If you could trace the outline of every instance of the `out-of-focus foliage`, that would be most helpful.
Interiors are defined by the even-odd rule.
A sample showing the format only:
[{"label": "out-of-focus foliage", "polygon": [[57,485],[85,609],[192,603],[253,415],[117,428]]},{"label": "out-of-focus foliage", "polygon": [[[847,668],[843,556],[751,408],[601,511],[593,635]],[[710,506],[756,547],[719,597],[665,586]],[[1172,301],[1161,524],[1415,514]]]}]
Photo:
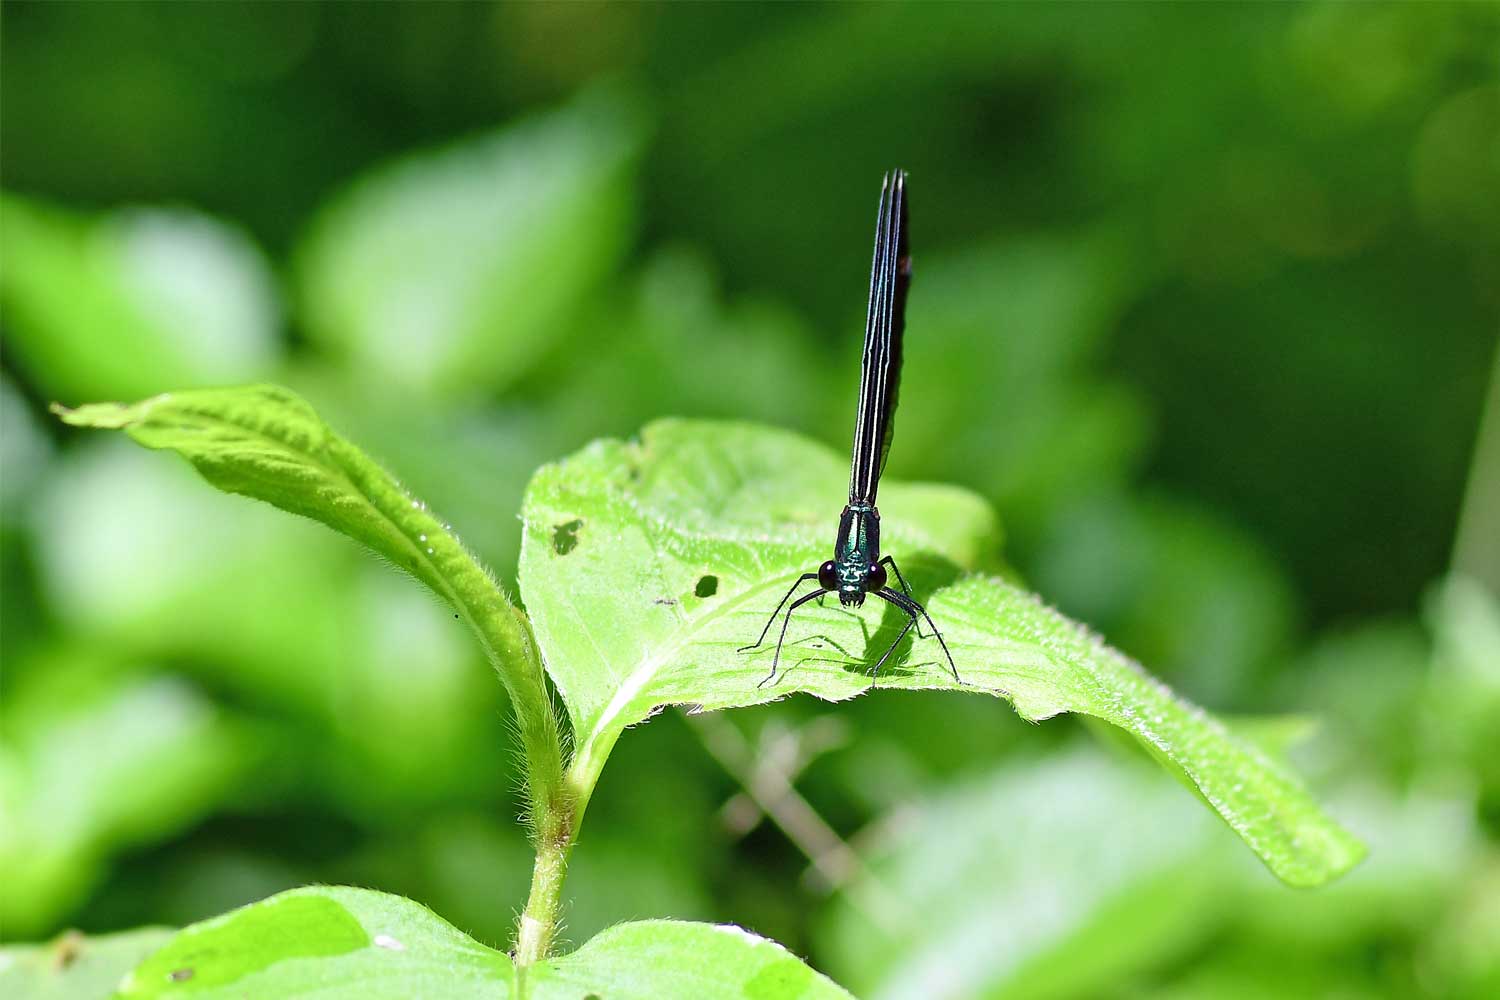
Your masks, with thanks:
[{"label": "out-of-focus foliage", "polygon": [[[924,804],[922,813],[873,856],[871,867],[826,917],[830,972],[863,997],[1095,996],[1134,970],[1172,959],[1208,938],[1215,918],[1232,904],[1227,891],[1236,871],[1204,812],[1134,762],[1113,760],[1097,751],[1073,750],[1050,761],[1023,754],[998,772],[956,783]],[[920,922],[905,919],[910,909],[923,914]]]},{"label": "out-of-focus foliage", "polygon": [[244,379],[264,369],[274,356],[278,317],[272,278],[260,252],[237,231],[196,213],[158,209],[125,210],[88,220],[7,195],[0,204],[4,220],[0,288],[8,307],[7,346],[22,366],[37,373],[37,389],[59,396],[138,396],[165,389]]},{"label": "out-of-focus foliage", "polygon": [[106,678],[88,662],[72,663],[59,659],[30,666],[31,684],[7,695],[7,742],[2,789],[6,822],[0,837],[0,867],[8,876],[0,917],[8,927],[44,928],[87,898],[108,858],[127,846],[162,839],[190,825],[226,798],[234,783],[245,776],[257,755],[244,733],[211,702],[173,677]]},{"label": "out-of-focus foliage", "polygon": [[124,975],[144,958],[161,946],[174,932],[166,928],[149,928],[87,938],[70,931],[48,945],[35,945],[9,949],[0,970],[0,985],[8,996],[22,996],[39,1000],[94,1000],[111,996]]},{"label": "out-of-focus foliage", "polygon": [[[1010,873],[1096,848],[1158,872],[1151,816],[1098,829],[1061,773],[1097,783],[1103,799],[1188,802],[1158,776],[1079,748],[1070,726],[1026,727],[983,699],[879,692],[832,708],[796,699],[727,717],[889,887],[933,857],[908,832],[947,816],[995,848],[945,900],[961,911],[986,884],[1011,892],[958,927],[1022,926],[1035,933],[1007,948],[959,935],[948,955],[988,989],[1035,995],[1039,967],[1060,994],[1132,996],[1493,996],[1500,986],[1495,596],[1500,511],[1468,505],[1468,551],[1452,552],[1465,481],[1500,461],[1474,446],[1500,325],[1499,14],[1492,4],[608,6],[30,4],[0,11],[0,362],[0,548],[6,939],[192,922],[299,883],[348,881],[414,896],[487,943],[505,942],[528,877],[502,693],[468,636],[420,588],[315,526],[215,496],[161,457],[62,431],[44,406],[258,378],[286,382],[428,498],[502,578],[514,582],[522,491],[537,465],[665,415],[757,419],[847,446],[877,177],[897,163],[912,172],[915,271],[893,476],[966,485],[996,504],[1006,525],[1005,558],[1029,584],[1201,702],[1228,713],[1296,712],[1321,721],[1294,757],[1372,852],[1340,885],[1294,894],[1232,859],[1177,857],[1152,885],[1117,872],[1046,921]],[[832,895],[672,713],[619,741],[573,857],[568,935],[576,945],[617,920],[663,917],[745,923],[868,995],[890,989],[942,946],[899,897],[896,945],[857,950],[873,914],[856,872]],[[67,797],[66,839],[38,841],[32,808]],[[206,748],[197,765],[148,763],[172,741]],[[125,735],[141,754],[62,753]],[[1049,841],[1045,807],[1078,820]]]},{"label": "out-of-focus foliage", "polygon": [[597,96],[566,109],[382,169],[332,201],[314,222],[298,262],[308,334],[333,356],[346,356],[349,368],[375,382],[461,393],[478,388],[497,389],[521,377],[558,328],[559,320],[580,308],[591,286],[611,270],[626,243],[631,203],[630,168],[641,144],[635,112],[621,100]]}]

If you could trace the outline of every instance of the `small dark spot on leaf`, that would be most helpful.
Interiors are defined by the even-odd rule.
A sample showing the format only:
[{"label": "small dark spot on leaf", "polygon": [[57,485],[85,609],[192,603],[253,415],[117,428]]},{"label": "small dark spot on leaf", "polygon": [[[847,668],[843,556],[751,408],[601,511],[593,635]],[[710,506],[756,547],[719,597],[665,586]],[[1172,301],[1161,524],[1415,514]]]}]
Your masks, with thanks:
[{"label": "small dark spot on leaf", "polygon": [[705,575],[699,579],[695,588],[695,595],[702,598],[710,597],[716,594],[718,586],[718,577],[711,575]]},{"label": "small dark spot on leaf", "polygon": [[180,968],[169,972],[168,979],[173,982],[181,982],[186,981],[192,978],[194,974],[194,969],[190,968]]},{"label": "small dark spot on leaf", "polygon": [[657,598],[654,602],[655,604],[660,605],[672,606],[677,604],[676,600],[672,598]]},{"label": "small dark spot on leaf", "polygon": [[555,526],[553,536],[553,547],[556,554],[565,555],[572,551],[578,544],[578,533],[583,525],[582,520],[577,519]]}]

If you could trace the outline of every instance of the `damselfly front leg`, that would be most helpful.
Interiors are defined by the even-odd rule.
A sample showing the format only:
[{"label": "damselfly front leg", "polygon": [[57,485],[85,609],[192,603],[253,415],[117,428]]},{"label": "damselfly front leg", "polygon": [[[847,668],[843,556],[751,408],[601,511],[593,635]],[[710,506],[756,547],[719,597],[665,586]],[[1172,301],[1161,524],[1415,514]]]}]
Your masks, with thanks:
[{"label": "damselfly front leg", "polygon": [[817,598],[824,592],[820,588],[818,592],[810,593],[794,601],[787,610],[785,616],[773,659],[771,671],[756,687],[762,687],[774,680],[779,663],[779,658],[785,639],[791,617],[797,608]]},{"label": "damselfly front leg", "polygon": [[[902,574],[892,555],[885,555],[876,565],[889,565],[896,577],[902,591],[909,597],[914,598],[912,591]],[[920,622],[916,622],[916,629],[918,638],[926,638],[921,629]]]},{"label": "damselfly front leg", "polygon": [[888,587],[884,587],[874,593],[907,613],[909,617],[915,621],[919,616],[927,622],[933,636],[937,638],[956,682],[962,683],[950,652],[942,635],[938,630],[923,606],[900,592]]},{"label": "damselfly front leg", "polygon": [[[764,640],[771,626],[792,594],[808,580],[818,580],[818,573],[803,573],[785,594],[768,620],[759,638],[752,644],[738,648],[736,652],[743,652],[759,647]],[[821,596],[823,592],[821,588],[815,596]]]},{"label": "damselfly front leg", "polygon": [[870,676],[873,683],[878,676],[880,669],[894,652],[901,641],[917,621],[916,617],[909,617],[899,633],[880,659],[870,671]]}]

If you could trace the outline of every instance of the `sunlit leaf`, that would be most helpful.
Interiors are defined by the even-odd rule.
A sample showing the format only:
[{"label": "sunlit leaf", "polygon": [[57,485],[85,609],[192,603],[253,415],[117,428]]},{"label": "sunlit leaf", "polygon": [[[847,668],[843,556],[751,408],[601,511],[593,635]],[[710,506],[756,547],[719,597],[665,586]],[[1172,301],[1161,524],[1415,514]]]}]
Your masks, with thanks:
[{"label": "sunlit leaf", "polygon": [[421,996],[499,1000],[512,996],[513,967],[507,957],[472,940],[415,902],[366,890],[333,887],[292,890],[184,929],[126,976],[117,995],[123,1000],[138,998],[233,998],[254,997],[389,1000]]},{"label": "sunlit leaf", "polygon": [[117,934],[89,937],[72,932],[65,933],[49,944],[0,948],[0,994],[11,1000],[110,1000],[125,974],[175,933],[167,928],[146,928]]},{"label": "sunlit leaf", "polygon": [[0,203],[4,213],[0,298],[6,309],[8,345],[35,383],[51,395],[71,398],[138,397],[164,389],[261,378],[277,357],[279,314],[274,281],[264,257],[242,233],[208,217],[179,209],[134,208],[95,218],[79,217],[7,194]]},{"label": "sunlit leaf", "polygon": [[611,1000],[697,1000],[715,997],[744,997],[756,1000],[850,1000],[850,995],[775,942],[732,925],[716,925],[663,920],[622,923],[600,933],[576,952],[543,964],[526,974],[531,996],[538,1000],[575,1000],[592,995]]},{"label": "sunlit leaf", "polygon": [[[793,621],[778,678],[767,684],[774,644],[744,654],[789,584],[831,554],[832,534],[847,482],[842,457],[795,436],[745,425],[666,421],[647,428],[639,443],[600,442],[538,474],[528,493],[521,565],[522,587],[550,673],[564,697],[575,727],[580,780],[588,787],[620,733],[667,703],[723,708],[757,704],[801,691],[836,701],[870,690],[868,669],[900,632],[902,615],[871,600],[859,612],[807,604]],[[891,483],[881,493],[883,548],[896,556],[947,639],[963,682],[954,682],[933,639],[907,638],[876,684],[881,687],[955,689],[1005,697],[1028,720],[1077,711],[1123,727],[1193,786],[1283,881],[1316,885],[1346,870],[1362,856],[1359,845],[1322,812],[1293,775],[1036,597],[994,576],[961,574],[993,544],[994,518],[978,498],[951,488]]]},{"label": "sunlit leaf", "polygon": [[243,997],[312,998],[323,1000],[395,1000],[421,996],[497,1000],[525,995],[533,1000],[576,1000],[591,995],[618,1000],[698,1000],[705,997],[742,996],[765,1000],[847,1000],[849,995],[777,944],[735,927],[665,921],[626,923],[608,929],[574,952],[525,969],[525,991],[518,990],[517,971],[505,954],[483,946],[412,901],[363,889],[332,887],[293,890],[184,929],[130,973],[119,991],[120,1000],[183,998],[238,1000]]},{"label": "sunlit leaf", "polygon": [[554,112],[375,170],[330,204],[318,218],[298,258],[301,297],[311,336],[383,382],[415,387],[469,390],[500,386],[518,377],[563,331],[562,321],[617,260],[629,235],[632,213],[629,176],[642,141],[643,126],[636,108],[613,94],[594,93]]}]

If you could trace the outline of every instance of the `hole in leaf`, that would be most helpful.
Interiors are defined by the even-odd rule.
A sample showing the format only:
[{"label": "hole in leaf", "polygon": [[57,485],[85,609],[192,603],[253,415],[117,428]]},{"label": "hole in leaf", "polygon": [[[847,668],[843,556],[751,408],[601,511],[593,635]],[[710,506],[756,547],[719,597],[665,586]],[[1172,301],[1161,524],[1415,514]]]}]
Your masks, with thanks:
[{"label": "hole in leaf", "polygon": [[181,982],[186,981],[192,978],[194,974],[194,969],[190,968],[180,968],[169,972],[168,979],[172,982]]},{"label": "hole in leaf", "polygon": [[718,586],[718,577],[711,575],[705,575],[699,579],[695,588],[695,595],[702,598],[710,597],[716,594]]},{"label": "hole in leaf", "polygon": [[578,544],[578,533],[583,524],[582,520],[577,519],[558,525],[554,529],[552,542],[555,553],[559,555],[565,555],[572,551]]}]

